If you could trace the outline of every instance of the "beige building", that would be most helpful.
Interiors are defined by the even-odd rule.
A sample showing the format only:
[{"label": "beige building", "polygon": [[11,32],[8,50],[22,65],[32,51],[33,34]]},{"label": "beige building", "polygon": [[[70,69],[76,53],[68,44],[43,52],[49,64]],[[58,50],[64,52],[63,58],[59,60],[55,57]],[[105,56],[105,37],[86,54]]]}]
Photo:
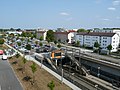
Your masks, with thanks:
[{"label": "beige building", "polygon": [[37,31],[36,34],[37,39],[40,39],[41,36],[43,36],[43,40],[46,40],[46,37],[47,31]]},{"label": "beige building", "polygon": [[69,39],[69,42],[67,43],[71,43],[73,39],[74,35],[74,33],[72,32],[56,32],[55,31],[54,36],[57,41],[59,40],[64,43],[66,43],[66,40]]}]

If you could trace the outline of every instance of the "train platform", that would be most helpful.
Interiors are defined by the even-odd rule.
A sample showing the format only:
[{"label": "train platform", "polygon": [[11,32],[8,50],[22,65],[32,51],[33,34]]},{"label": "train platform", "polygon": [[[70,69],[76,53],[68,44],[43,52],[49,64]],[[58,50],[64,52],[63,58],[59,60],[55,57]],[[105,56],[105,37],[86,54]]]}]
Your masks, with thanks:
[{"label": "train platform", "polygon": [[91,75],[88,75],[84,78],[88,78],[87,79],[96,83],[98,83],[95,85],[99,87],[99,85],[100,85],[107,88],[109,90],[120,90],[120,88],[118,88],[114,86],[110,83],[99,78]]}]

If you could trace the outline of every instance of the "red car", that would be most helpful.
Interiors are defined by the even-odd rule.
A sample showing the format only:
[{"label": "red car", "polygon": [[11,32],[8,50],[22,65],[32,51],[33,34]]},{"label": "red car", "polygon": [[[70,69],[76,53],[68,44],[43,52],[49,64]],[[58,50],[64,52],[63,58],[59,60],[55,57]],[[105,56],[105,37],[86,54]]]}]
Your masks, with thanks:
[{"label": "red car", "polygon": [[0,55],[2,55],[4,53],[3,50],[0,50]]}]

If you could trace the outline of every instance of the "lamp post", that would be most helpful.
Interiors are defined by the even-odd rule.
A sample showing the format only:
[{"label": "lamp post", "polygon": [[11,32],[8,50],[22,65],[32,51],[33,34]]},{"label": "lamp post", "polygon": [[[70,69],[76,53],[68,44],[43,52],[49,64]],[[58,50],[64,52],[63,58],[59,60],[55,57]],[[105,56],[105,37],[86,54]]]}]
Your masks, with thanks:
[{"label": "lamp post", "polygon": [[98,74],[97,75],[99,79],[100,73],[100,67],[98,67]]},{"label": "lamp post", "polygon": [[61,83],[63,83],[63,72],[62,61],[62,52],[61,54]]}]

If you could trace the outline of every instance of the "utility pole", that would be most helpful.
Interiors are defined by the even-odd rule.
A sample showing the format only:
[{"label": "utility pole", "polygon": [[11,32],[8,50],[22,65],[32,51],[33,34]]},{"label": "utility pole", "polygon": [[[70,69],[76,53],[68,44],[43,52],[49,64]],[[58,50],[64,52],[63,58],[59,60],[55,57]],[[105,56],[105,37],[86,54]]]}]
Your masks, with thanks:
[{"label": "utility pole", "polygon": [[61,83],[63,83],[63,72],[62,61],[62,51],[61,53]]}]

